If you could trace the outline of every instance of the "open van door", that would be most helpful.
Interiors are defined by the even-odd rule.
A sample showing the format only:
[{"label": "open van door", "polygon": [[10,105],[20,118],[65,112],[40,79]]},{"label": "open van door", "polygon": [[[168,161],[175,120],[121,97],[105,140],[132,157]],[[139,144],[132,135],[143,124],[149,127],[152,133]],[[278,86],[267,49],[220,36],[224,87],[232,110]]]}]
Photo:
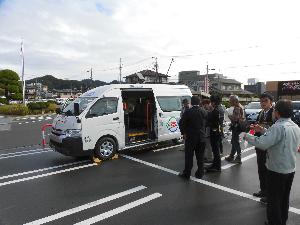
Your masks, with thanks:
[{"label": "open van door", "polygon": [[173,96],[157,96],[156,98],[158,102],[157,101],[158,107],[157,113],[158,127],[158,141],[162,141],[176,139],[180,139],[181,135],[179,128],[179,124],[181,108],[181,97]]},{"label": "open van door", "polygon": [[123,144],[124,140],[124,134],[125,130],[124,125],[122,103],[122,99],[115,97],[104,97],[97,100],[88,110],[86,114],[82,119],[82,134],[83,148],[84,150],[95,149],[95,154],[98,158],[102,159],[106,159],[111,158],[115,154],[118,149],[118,146]]}]

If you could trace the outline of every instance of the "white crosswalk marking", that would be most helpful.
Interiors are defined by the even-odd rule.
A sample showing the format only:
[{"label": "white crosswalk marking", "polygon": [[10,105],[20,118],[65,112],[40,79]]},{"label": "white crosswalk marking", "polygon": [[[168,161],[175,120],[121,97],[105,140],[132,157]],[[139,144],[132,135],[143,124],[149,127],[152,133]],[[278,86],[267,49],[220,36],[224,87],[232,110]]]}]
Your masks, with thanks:
[{"label": "white crosswalk marking", "polygon": [[97,216],[91,218],[75,224],[73,225],[88,225],[96,223],[113,216],[121,213],[128,210],[138,206],[146,203],[162,196],[163,195],[159,193],[155,193],[127,204],[117,208],[101,214]]},{"label": "white crosswalk marking", "polygon": [[50,222],[76,213],[102,204],[108,202],[125,196],[142,190],[146,188],[148,188],[142,185],[113,195],[112,195],[80,206],[61,212],[44,218],[40,219],[24,224],[25,225],[38,225]]}]

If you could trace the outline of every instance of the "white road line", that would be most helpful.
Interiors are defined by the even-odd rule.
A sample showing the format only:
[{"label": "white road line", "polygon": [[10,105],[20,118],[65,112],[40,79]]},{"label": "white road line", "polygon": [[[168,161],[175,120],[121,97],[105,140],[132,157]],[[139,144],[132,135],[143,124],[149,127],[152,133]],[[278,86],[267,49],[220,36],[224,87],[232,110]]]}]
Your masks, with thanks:
[{"label": "white road line", "polygon": [[31,174],[45,171],[59,168],[75,165],[80,164],[86,163],[91,161],[89,160],[85,160],[83,161],[79,161],[71,163],[64,164],[56,166],[50,167],[29,171],[13,174],[0,177],[0,180],[9,178],[21,176]]},{"label": "white road line", "polygon": [[184,146],[184,144],[178,144],[180,145],[176,145],[168,147],[157,149],[158,150],[153,150],[153,152],[156,152],[166,150],[172,148],[181,147],[179,146]]},{"label": "white road line", "polygon": [[[240,196],[241,197],[247,198],[255,201],[260,202],[260,198],[257,198],[249,194],[239,191],[226,187],[207,181],[201,179],[197,179],[197,178],[191,176],[190,179],[194,181],[223,191]],[[159,166],[155,164],[151,163],[129,156],[125,155],[120,155],[123,157],[140,163],[151,167],[159,169],[172,174],[177,175],[179,174],[179,172],[163,167]],[[293,207],[289,207],[289,211],[294,213],[300,215],[300,209],[295,208]]]},{"label": "white road line", "polygon": [[73,209],[66,210],[62,212],[43,218],[24,224],[25,225],[39,225],[47,223],[76,213],[93,207],[97,206],[116,199],[129,195],[142,190],[146,188],[148,188],[142,185],[113,195],[112,195],[80,206],[72,208]]},{"label": "white road line", "polygon": [[[241,159],[242,163],[243,162],[252,158],[256,157],[256,153],[254,153],[252,154],[247,156]],[[224,170],[237,165],[241,165],[240,164],[230,163],[221,167],[222,169],[223,170]]]},{"label": "white road line", "polygon": [[159,193],[155,193],[145,197],[129,203],[114,209],[106,212],[94,217],[88,219],[75,224],[73,225],[88,225],[93,224],[99,222],[108,218],[126,211],[130,209],[134,208],[138,206],[146,203],[162,196],[163,195]]},{"label": "white road line", "polygon": [[52,152],[54,150],[48,150],[44,151],[39,151],[31,153],[23,154],[18,154],[10,156],[0,157],[0,161],[2,159],[5,159],[17,157],[30,155],[39,154],[48,152]]},{"label": "white road line", "polygon": [[28,152],[34,152],[44,150],[48,150],[51,148],[38,148],[40,149],[35,149],[22,151],[10,153],[0,154],[0,157],[4,156],[11,155],[19,154],[20,152],[20,154]]},{"label": "white road line", "polygon": [[63,170],[56,171],[48,173],[25,178],[14,180],[1,183],[0,182],[0,187],[5,186],[11,184],[22,182],[35,179],[49,176],[63,173],[76,170],[85,168],[98,165],[99,164],[93,163],[91,164],[89,164],[80,166],[67,169]]},{"label": "white road line", "polygon": [[121,156],[128,159],[144,164],[149,166],[152,167],[165,171],[169,173],[171,173],[175,175],[177,175],[180,173],[178,172],[173,170],[157,165],[155,165],[155,164],[144,161],[130,156],[121,154],[120,156]]}]

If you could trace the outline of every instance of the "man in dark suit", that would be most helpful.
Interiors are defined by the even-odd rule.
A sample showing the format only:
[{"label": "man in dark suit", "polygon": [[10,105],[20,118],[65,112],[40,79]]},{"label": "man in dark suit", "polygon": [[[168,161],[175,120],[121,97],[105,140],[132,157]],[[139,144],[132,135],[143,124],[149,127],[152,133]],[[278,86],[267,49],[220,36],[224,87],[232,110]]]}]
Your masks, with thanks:
[{"label": "man in dark suit", "polygon": [[182,173],[179,174],[179,176],[185,179],[190,179],[191,172],[193,165],[193,157],[195,152],[196,157],[197,161],[198,169],[195,174],[195,178],[201,179],[204,174],[204,169],[203,165],[205,145],[205,129],[206,111],[199,106],[200,100],[198,96],[193,96],[191,99],[191,103],[192,107],[185,112],[182,117],[179,123],[179,127],[185,141],[185,167]]},{"label": "man in dark suit", "polygon": [[208,113],[208,124],[210,128],[210,138],[211,146],[214,158],[213,161],[212,165],[208,168],[207,167],[207,172],[221,172],[221,164],[220,151],[221,135],[222,135],[221,131],[224,118],[223,110],[222,109],[220,105],[221,100],[220,96],[216,95],[211,95],[210,98],[211,103],[213,110]]},{"label": "man in dark suit", "polygon": [[[275,121],[273,114],[273,109],[272,105],[273,101],[273,96],[266,92],[260,95],[260,101],[262,109],[258,115],[256,123],[261,126],[267,129],[272,125]],[[259,148],[255,148],[257,156],[258,173],[259,177],[260,187],[260,191],[253,193],[254,196],[259,197],[261,198],[261,202],[266,203],[266,179],[267,169],[265,163],[266,165],[266,157],[267,151],[263,151]],[[256,132],[254,136],[259,136],[258,137],[262,135],[260,132]]]}]

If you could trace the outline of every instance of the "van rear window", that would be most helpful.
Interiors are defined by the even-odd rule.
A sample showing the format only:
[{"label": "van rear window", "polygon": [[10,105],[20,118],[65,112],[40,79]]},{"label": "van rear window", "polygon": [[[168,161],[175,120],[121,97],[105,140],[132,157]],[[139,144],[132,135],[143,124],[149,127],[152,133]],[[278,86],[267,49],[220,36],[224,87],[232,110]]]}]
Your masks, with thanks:
[{"label": "van rear window", "polygon": [[162,111],[166,112],[179,111],[181,110],[181,97],[165,97],[159,96],[161,97],[157,97],[158,102]]}]

